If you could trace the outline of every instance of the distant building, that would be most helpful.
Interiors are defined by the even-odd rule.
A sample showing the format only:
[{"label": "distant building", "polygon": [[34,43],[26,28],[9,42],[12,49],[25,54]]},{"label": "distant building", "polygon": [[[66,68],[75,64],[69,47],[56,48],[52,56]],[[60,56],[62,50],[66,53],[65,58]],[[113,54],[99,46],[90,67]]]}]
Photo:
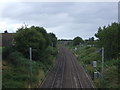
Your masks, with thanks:
[{"label": "distant building", "polygon": [[4,47],[8,46],[12,46],[14,41],[14,34],[16,33],[8,33],[6,30],[4,33],[0,33],[0,46]]}]

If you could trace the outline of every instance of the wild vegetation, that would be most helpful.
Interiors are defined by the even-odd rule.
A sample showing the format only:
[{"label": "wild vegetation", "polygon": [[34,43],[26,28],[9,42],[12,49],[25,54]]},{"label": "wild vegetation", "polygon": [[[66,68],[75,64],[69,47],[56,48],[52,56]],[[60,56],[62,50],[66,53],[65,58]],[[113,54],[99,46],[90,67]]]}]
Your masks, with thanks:
[{"label": "wild vegetation", "polygon": [[[47,33],[45,29],[42,27],[37,27],[33,26],[29,28],[25,27],[19,28],[14,37],[14,46],[10,47],[3,47],[2,55],[3,55],[3,75],[3,80],[2,87],[5,88],[27,88],[31,87],[30,84],[30,78],[33,78],[32,79],[32,87],[38,87],[44,78],[46,74],[49,70],[54,64],[55,62],[55,58],[57,54],[57,50],[56,46],[57,38],[54,33]],[[32,76],[30,77],[30,65],[29,54],[29,50],[30,46],[32,49]]]},{"label": "wild vegetation", "polygon": [[83,39],[82,38],[77,36],[77,38],[76,36],[73,40],[73,45],[78,45],[82,43],[83,43]]},{"label": "wild vegetation", "polygon": [[[32,87],[36,87],[41,83],[49,69],[53,66],[55,62],[55,58],[57,54],[57,49],[56,45],[57,41],[57,37],[52,33],[47,33],[45,29],[42,27],[33,26],[29,28],[25,27],[19,28],[14,37],[14,46],[10,47],[2,47],[3,63],[3,84],[2,82],[3,88],[16,88],[27,87],[25,88],[31,87],[30,84],[30,70],[29,53],[29,49],[31,46],[32,50],[32,78]],[[98,38],[96,40],[92,37],[88,39],[84,40],[80,37],[78,36],[76,37],[72,40],[58,40],[61,42],[65,44],[68,42],[66,46],[71,49],[71,50],[76,56],[78,61],[87,71],[90,75],[97,88],[120,88],[120,84],[119,80],[120,74],[120,24],[118,23],[111,23],[113,24],[107,26],[101,27],[99,27],[98,32],[94,35]],[[102,81],[101,74],[102,64],[101,57],[102,59],[101,52],[101,48],[104,47],[104,57],[105,55],[104,62],[104,68],[103,79]],[[97,61],[97,65],[96,70],[94,69],[92,65],[93,61]],[[96,79],[94,79],[94,73],[97,70],[99,73]]]},{"label": "wild vegetation", "polygon": [[99,27],[98,31],[95,35],[98,39],[98,45],[97,43],[98,47],[104,47],[105,49],[105,57],[109,60],[114,59],[112,58],[118,59],[116,58],[120,58],[120,24],[118,23],[111,23],[113,24],[106,26],[108,27],[104,26],[103,28]]},{"label": "wild vegetation", "polygon": [[[95,84],[96,87],[99,88],[120,88],[119,78],[120,74],[120,48],[120,43],[119,45],[120,40],[119,36],[120,32],[120,24],[116,23],[112,23],[111,25],[105,26],[102,28],[100,27],[95,35],[98,39],[96,40],[95,41],[93,37],[88,39],[89,40],[84,40],[84,42],[83,43],[79,42],[81,41],[77,42],[82,44],[75,45],[72,43],[74,43],[74,39],[73,41],[71,44],[67,45],[66,46],[71,49],[71,51],[75,54],[77,58],[79,63],[85,68],[90,75]],[[103,81],[101,76],[102,62],[102,55],[101,48],[104,47],[104,57],[105,55],[104,62],[104,66]],[[94,79],[94,73],[97,70],[100,74],[98,74],[98,78],[96,79]],[[97,61],[97,65],[96,70],[93,67],[92,63],[94,62],[92,61]],[[76,47],[77,49],[77,50],[75,49]]]}]

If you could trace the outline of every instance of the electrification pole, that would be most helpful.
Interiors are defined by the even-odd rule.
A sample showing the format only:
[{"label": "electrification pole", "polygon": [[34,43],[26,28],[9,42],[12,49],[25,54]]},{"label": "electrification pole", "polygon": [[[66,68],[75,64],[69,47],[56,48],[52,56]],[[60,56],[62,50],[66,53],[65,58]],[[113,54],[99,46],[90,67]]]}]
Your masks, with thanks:
[{"label": "electrification pole", "polygon": [[32,89],[32,48],[30,46],[29,50],[30,56],[30,85]]},{"label": "electrification pole", "polygon": [[102,47],[102,86],[104,82],[104,74],[103,76],[104,72],[104,47]]}]

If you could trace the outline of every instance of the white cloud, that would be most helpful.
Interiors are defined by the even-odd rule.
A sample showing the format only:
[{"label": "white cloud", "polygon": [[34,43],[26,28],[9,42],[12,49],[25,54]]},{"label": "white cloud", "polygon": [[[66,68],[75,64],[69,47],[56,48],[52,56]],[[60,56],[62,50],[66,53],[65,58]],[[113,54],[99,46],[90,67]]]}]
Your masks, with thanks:
[{"label": "white cloud", "polygon": [[[89,2],[69,3],[71,2],[63,3],[47,3],[43,2],[45,3],[25,2],[19,3],[15,2],[13,3],[8,3],[2,6],[0,19],[1,28],[2,30],[7,29],[10,31],[8,32],[15,32],[19,26],[20,27],[23,23],[24,25],[24,22],[30,26],[31,25],[38,25],[46,28],[48,32],[52,32],[56,34],[58,37],[59,38],[73,38],[76,36],[80,36],[85,39],[86,38],[88,38],[94,36],[95,32],[96,32],[98,27],[100,26],[107,25],[113,22],[117,21],[118,13],[117,7],[118,9],[117,3],[110,2],[106,2],[98,3]],[[1,22],[1,21],[3,21],[5,22]]]},{"label": "white cloud", "polygon": [[45,1],[41,0],[8,0],[10,1],[6,0],[0,0],[0,2],[119,2],[119,0],[43,0]]}]

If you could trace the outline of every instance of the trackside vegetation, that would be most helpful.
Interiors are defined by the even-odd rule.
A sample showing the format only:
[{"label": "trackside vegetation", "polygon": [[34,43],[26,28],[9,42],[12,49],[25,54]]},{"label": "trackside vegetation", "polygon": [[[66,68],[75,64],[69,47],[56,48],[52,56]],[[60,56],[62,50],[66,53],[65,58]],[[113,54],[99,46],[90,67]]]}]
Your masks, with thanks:
[{"label": "trackside vegetation", "polygon": [[[22,28],[18,29],[14,37],[14,46],[8,47],[2,47],[3,62],[2,79],[3,77],[2,84],[2,88],[28,88],[32,87],[33,88],[37,88],[43,80],[48,71],[52,68],[55,62],[55,59],[57,55],[57,47],[56,49],[57,38],[54,33],[47,33],[45,29],[42,27],[34,26],[29,27],[31,28],[24,27],[20,27]],[[33,50],[32,51],[32,86],[30,86],[30,65],[29,54],[29,50],[30,46]]]},{"label": "trackside vegetation", "polygon": [[[20,27],[14,35],[14,39],[13,46],[3,47],[1,47],[2,51],[2,59],[3,57],[2,64],[2,87],[5,88],[37,88],[44,79],[48,71],[54,66],[56,57],[58,52],[57,46],[56,44],[60,45],[64,45],[72,51],[77,58],[78,63],[84,67],[86,71],[89,75],[94,83],[96,88],[120,88],[120,79],[119,81],[120,73],[120,23],[115,22],[107,26],[99,27],[97,33],[95,33],[95,37],[98,39],[94,39],[94,37],[84,40],[79,36],[76,37],[72,40],[63,40],[65,39],[58,40],[58,44],[57,42],[57,38],[55,34],[53,33],[47,33],[47,31],[42,27],[36,26],[32,26],[28,28],[26,27]],[[29,54],[29,50],[30,46],[32,49],[32,74],[30,78],[30,65]],[[103,80],[101,76],[102,64],[102,53],[101,48],[104,47],[104,65]],[[93,61],[97,61],[97,65],[96,70],[93,66]],[[94,76],[97,69],[97,74],[96,79]],[[32,77],[32,85],[31,87],[30,80],[31,77]]]},{"label": "trackside vegetation", "polygon": [[[101,57],[101,52],[97,52],[97,48],[96,47],[82,46],[83,47],[79,46],[74,46],[70,47],[69,45],[69,47],[74,54],[77,58],[79,64],[83,66],[87,71],[91,77],[92,80],[94,81],[96,88],[120,88],[119,82],[118,78],[119,80],[118,66],[119,68],[118,64],[119,62],[120,64],[119,59],[113,59],[109,61],[105,59],[104,66],[104,84],[102,83],[102,79],[100,75],[98,75],[98,78],[94,80],[94,75],[95,69],[93,67],[92,63],[93,61],[97,61],[97,67],[96,69],[101,73],[102,64],[101,60],[102,62]],[[73,49],[75,48],[77,47],[79,49],[76,51]]]},{"label": "trackside vegetation", "polygon": [[[112,23],[112,24],[107,26],[101,27],[99,27],[98,31],[95,35],[97,38],[95,41],[93,37],[86,40],[85,39],[83,43],[79,42],[77,42],[82,44],[74,45],[74,40],[69,44],[66,45],[76,56],[79,63],[84,67],[91,77],[91,78],[95,84],[96,88],[120,88],[120,84],[119,80],[120,74],[120,48],[119,50],[120,44],[119,45],[120,39],[120,37],[119,39],[120,33],[120,24],[118,23]],[[103,74],[104,78],[103,81],[101,77],[102,61],[102,55],[101,48],[104,47],[104,72]],[[97,70],[100,74],[97,75],[97,79],[94,79],[94,75],[95,69],[93,67],[93,61],[97,61],[97,66],[96,68]],[[77,49],[77,50],[75,49],[76,47]]]}]

